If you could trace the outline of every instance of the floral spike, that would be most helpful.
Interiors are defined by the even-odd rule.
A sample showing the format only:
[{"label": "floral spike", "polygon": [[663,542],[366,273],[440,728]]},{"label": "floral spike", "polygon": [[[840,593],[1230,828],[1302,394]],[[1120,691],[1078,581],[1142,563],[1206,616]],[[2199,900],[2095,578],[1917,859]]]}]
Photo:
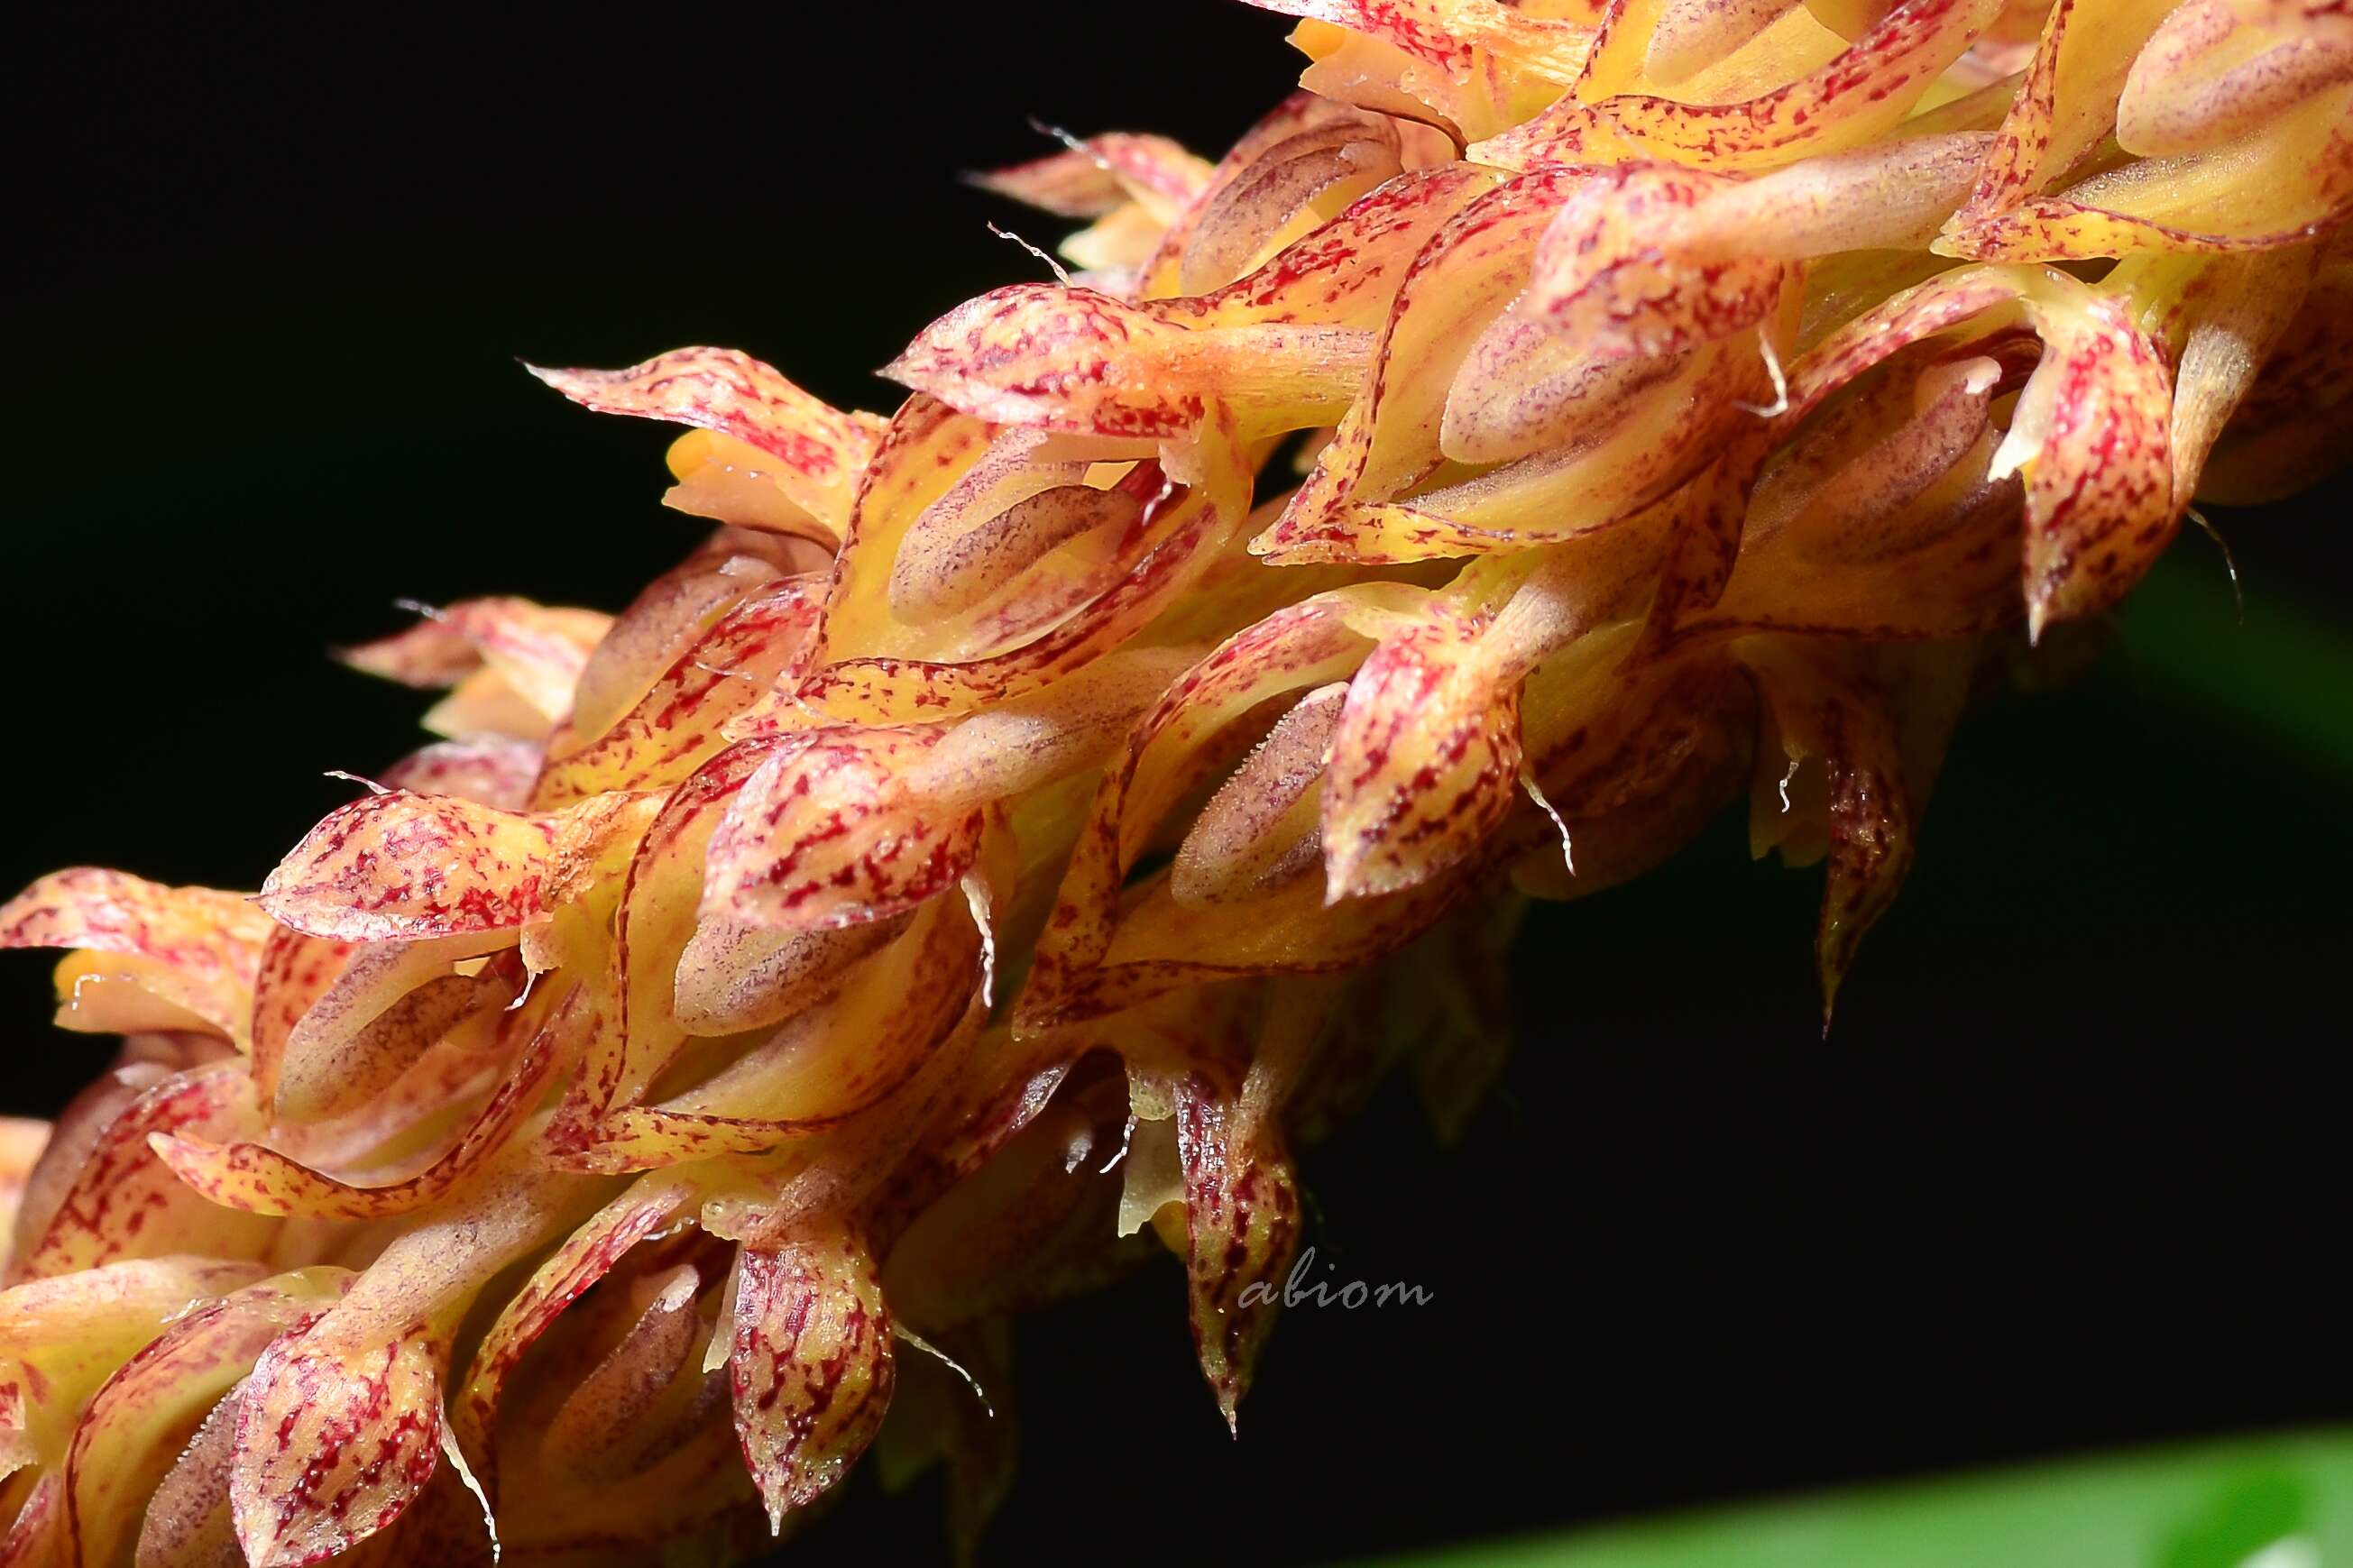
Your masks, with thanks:
[{"label": "floral spike", "polygon": [[1303,83],[1211,164],[1153,136],[1099,135],[979,183],[1089,225],[1063,246],[1083,274],[993,291],[940,316],[892,366],[913,393],[888,420],[831,408],[744,353],[689,348],[625,371],[541,373],[589,407],[676,422],[667,505],[714,523],[615,617],[501,597],[461,600],[351,661],[444,695],[423,719],[439,735],[307,835],[251,898],[79,869],[0,908],[0,946],[60,946],[66,1026],[127,1038],[52,1128],[1,1121],[0,1563],[558,1564],[745,1562],[819,1513],[870,1444],[891,1484],[944,1459],[956,1546],[967,1556],[1011,1475],[1010,1318],[1172,1253],[1204,1377],[1229,1423],[1253,1379],[1300,1242],[1299,1157],[1407,1068],[1444,1136],[1461,1136],[1506,1056],[1503,963],[1530,899],[1582,900],[1660,867],[1746,794],[1754,847],[1828,868],[1816,948],[1826,1011],[1910,867],[1929,789],[1961,709],[2020,668],[2029,641],[2115,607],[2199,503],[2262,500],[2322,480],[2353,448],[2353,38],[2338,0],[1264,0],[1296,19]]}]

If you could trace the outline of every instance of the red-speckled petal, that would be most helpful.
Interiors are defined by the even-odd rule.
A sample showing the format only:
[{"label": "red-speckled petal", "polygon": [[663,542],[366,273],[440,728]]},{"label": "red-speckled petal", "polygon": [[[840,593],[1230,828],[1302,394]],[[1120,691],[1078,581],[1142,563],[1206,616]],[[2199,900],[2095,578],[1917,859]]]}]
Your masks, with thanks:
[{"label": "red-speckled petal", "polygon": [[533,795],[533,805],[548,810],[601,792],[650,789],[678,784],[726,744],[724,727],[767,694],[801,656],[817,618],[821,584],[796,577],[764,591],[733,609],[685,650],[639,700],[596,739],[548,765]]},{"label": "red-speckled petal", "polygon": [[253,1568],[293,1568],[340,1554],[394,1523],[419,1496],[439,1465],[442,1420],[439,1382],[448,1346],[421,1327],[383,1343],[345,1350],[312,1332],[281,1337],[262,1352],[240,1401],[229,1492],[237,1539]]},{"label": "red-speckled petal", "polygon": [[1402,142],[1396,124],[1381,115],[1336,112],[1319,119],[1275,144],[1220,182],[1194,214],[1179,262],[1176,286],[1186,295],[1205,294],[1240,278],[1303,229],[1314,227],[1402,169]]},{"label": "red-speckled petal", "polygon": [[543,750],[532,742],[494,737],[432,743],[398,761],[377,775],[377,782],[388,789],[425,795],[445,795],[508,810],[520,810],[529,804],[533,785],[543,765]]},{"label": "red-speckled petal", "polygon": [[794,931],[838,928],[902,913],[953,887],[976,858],[984,816],[977,807],[941,807],[908,793],[902,777],[938,740],[936,729],[881,730],[846,727],[808,732],[776,751],[742,787],[710,839],[702,913],[745,924]]},{"label": "red-speckled petal", "polygon": [[1479,68],[1478,51],[1483,50],[1513,70],[1528,72],[1564,86],[1577,79],[1589,45],[1590,26],[1608,9],[1602,0],[1582,0],[1543,9],[1456,0],[1250,0],[1262,8],[1366,34],[1423,61],[1463,77]]},{"label": "red-speckled petal", "polygon": [[35,1118],[0,1117],[0,1279],[9,1279],[14,1261],[10,1242],[16,1232],[32,1176],[51,1137],[53,1129],[48,1121]]},{"label": "red-speckled petal", "polygon": [[1465,616],[1434,604],[1428,620],[1386,637],[1354,675],[1331,743],[1323,793],[1321,827],[1328,901],[1409,889],[1469,859],[1514,804],[1521,763],[1517,683],[1504,684],[1482,652],[1483,617]]},{"label": "red-speckled petal", "polygon": [[[2323,91],[2292,110],[2265,120],[2242,137],[2214,148],[2129,163],[2000,209],[1958,214],[1935,246],[1940,254],[1991,260],[2064,260],[2124,256],[2144,249],[2211,252],[2262,250],[2298,245],[2353,216],[2353,84]],[[2251,167],[2266,171],[2261,180],[2245,177]]]},{"label": "red-speckled petal", "polygon": [[740,1250],[728,1363],[736,1427],[747,1465],[768,1511],[772,1529],[830,1489],[871,1443],[888,1408],[894,1373],[892,1317],[881,1295],[875,1262],[860,1240],[844,1231],[825,1231],[794,1238],[769,1251],[747,1245]]},{"label": "red-speckled petal", "polygon": [[2328,0],[2315,4],[2233,5],[2230,0],[2193,0],[2171,12],[2134,60],[2116,106],[2116,139],[2125,152],[2158,157],[2203,150],[2238,138],[2329,88],[2353,79],[2353,14]]},{"label": "red-speckled petal", "polygon": [[541,1461],[550,1480],[591,1487],[620,1482],[642,1468],[646,1455],[674,1446],[686,1436],[672,1401],[684,1400],[686,1413],[697,1409],[703,1386],[700,1370],[687,1368],[702,1324],[694,1307],[703,1284],[702,1274],[691,1262],[638,1279],[631,1300],[644,1299],[644,1306],[603,1356],[578,1377],[546,1424],[541,1445]]},{"label": "red-speckled petal", "polygon": [[[1464,208],[1416,259],[1383,336],[1369,392],[1347,414],[1275,523],[1250,542],[1252,552],[1280,564],[1402,562],[1514,549],[1622,525],[1706,463],[1739,415],[1735,399],[1764,395],[1765,361],[1745,333],[1682,355],[1624,363],[1574,352],[1567,362],[1546,350],[1577,340],[1546,334],[1522,294],[1538,232],[1583,189],[1615,177],[1588,170],[1549,170],[1521,177]],[[1498,457],[1510,459],[1478,472],[1444,467]]]},{"label": "red-speckled petal", "polygon": [[[2290,328],[2314,297],[2320,259],[2314,247],[2217,257],[2144,256],[2112,273],[2105,286],[2126,294],[2143,325],[2164,344],[2176,368],[2169,438],[2176,503],[2197,493],[2206,460],[2234,416],[2260,389],[2270,394],[2283,373],[2292,382],[2300,359],[2328,339],[2324,330],[2290,344]],[[2306,390],[2307,412],[2327,404],[2330,389],[2316,385]]]},{"label": "red-speckled petal", "polygon": [[[1122,484],[1140,490],[1145,506],[1103,568],[1074,584],[1044,578],[1053,616],[1042,623],[1025,615],[1015,636],[999,635],[993,620],[960,617],[942,626],[915,627],[894,616],[887,587],[909,524],[983,457],[988,428],[922,396],[903,410],[839,563],[826,614],[822,665],[797,688],[797,701],[808,713],[860,723],[898,723],[934,720],[1022,697],[1106,654],[1178,604],[1246,522],[1252,477],[1248,451],[1225,429],[1208,432],[1193,456],[1203,469],[1196,482],[1177,486],[1154,464],[1140,464]],[[987,617],[1000,602],[1018,609],[1040,578],[1024,575],[969,615]]]},{"label": "red-speckled petal", "polygon": [[1112,132],[1089,138],[1046,157],[974,176],[976,185],[1060,216],[1096,218],[1107,216],[1129,201],[1143,202],[1156,208],[1159,221],[1166,223],[1203,191],[1213,167],[1166,136]]},{"label": "red-speckled petal", "polygon": [[933,323],[881,374],[982,420],[1071,434],[1135,441],[1189,439],[1222,409],[1251,437],[1330,422],[1355,395],[1372,342],[1362,329],[1293,322],[1192,327],[1198,309],[1180,300],[1166,308],[1128,304],[1091,289],[1057,284],[1020,284],[1000,289],[965,303]]},{"label": "red-speckled petal", "polygon": [[1229,640],[1176,685],[1131,733],[1126,756],[1110,765],[1075,848],[1016,1013],[1024,1032],[1101,1016],[1187,984],[1259,973],[1312,973],[1360,963],[1412,938],[1461,890],[1458,878],[1439,878],[1398,894],[1353,899],[1326,910],[1320,879],[1295,879],[1259,900],[1196,905],[1176,898],[1166,871],[1124,892],[1127,879],[1180,800],[1211,783],[1233,757],[1219,742],[1238,721],[1271,699],[1347,677],[1377,640],[1349,625],[1353,616],[1386,626],[1403,625],[1426,609],[1426,595],[1409,588],[1386,586],[1321,595],[1279,612]]},{"label": "red-speckled petal", "polygon": [[1189,1322],[1201,1369],[1230,1428],[1253,1378],[1257,1358],[1272,1327],[1300,1240],[1301,1215],[1298,1184],[1278,1122],[1229,1080],[1198,1072],[1178,1079],[1174,1093],[1177,1145],[1184,1175]]},{"label": "red-speckled petal", "polygon": [[1051,1087],[1017,1074],[952,1153],[891,1194],[893,1219],[903,1214],[909,1221],[888,1247],[882,1283],[897,1321],[930,1340],[991,1317],[1034,1309],[1104,1280],[1118,1266],[1104,1246],[1117,1225],[1124,1181],[1117,1152],[1128,1141],[1129,1105],[1124,1078],[1104,1055],[1073,1076],[1066,1060],[1047,1070]]},{"label": "red-speckled petal", "polygon": [[200,1421],[177,1458],[158,1481],[143,1512],[133,1557],[134,1568],[234,1568],[242,1559],[235,1539],[227,1496],[238,1389],[234,1387]]},{"label": "red-speckled petal", "polygon": [[1527,681],[1523,693],[1523,726],[1530,778],[1545,802],[1514,818],[1497,835],[1496,858],[1512,863],[1514,885],[1536,897],[1569,900],[1613,887],[1651,869],[1688,844],[1748,782],[1757,725],[1753,683],[1746,671],[1719,650],[1646,663],[1640,656],[1640,626],[1630,621],[1589,635],[1545,664]]},{"label": "red-speckled petal", "polygon": [[257,1056],[255,1075],[278,1118],[306,1125],[361,1111],[408,1071],[436,1043],[463,1029],[475,1049],[486,1049],[497,1021],[485,1016],[508,1004],[521,981],[506,965],[485,966],[479,973],[459,973],[456,963],[479,952],[481,939],[458,937],[407,942],[375,943],[357,949],[309,1005],[269,1057]]},{"label": "red-speckled petal", "polygon": [[[526,599],[501,597],[463,601],[432,612],[410,631],[343,651],[343,661],[364,671],[416,687],[472,689],[485,701],[496,691],[511,695],[550,723],[570,712],[575,685],[590,654],[610,627],[611,617],[594,611],[544,606]],[[467,727],[445,715],[446,723],[428,717],[428,726],[461,735]]]},{"label": "red-speckled petal", "polygon": [[654,1105],[622,1107],[603,1118],[592,1143],[567,1155],[568,1164],[613,1173],[730,1153],[754,1152],[832,1127],[875,1105],[908,1081],[980,1003],[981,935],[962,900],[936,899],[924,906],[896,941],[849,966],[830,995],[806,1004],[765,1040],[682,1096]]},{"label": "red-speckled petal", "polygon": [[259,1264],[179,1256],[125,1260],[49,1279],[26,1281],[0,1292],[0,1428],[13,1428],[16,1457],[59,1478],[74,1426],[92,1395],[114,1372],[152,1342],[173,1317],[261,1279],[269,1271]]},{"label": "red-speckled petal", "polygon": [[1202,297],[1197,307],[1206,320],[1233,323],[1293,321],[1369,328],[1380,327],[1407,269],[1424,244],[1464,205],[1495,187],[1503,175],[1471,164],[1451,163],[1399,174],[1356,201],[1337,216],[1289,245],[1255,269]]},{"label": "red-speckled petal", "polygon": [[730,527],[723,529],[688,561],[654,579],[619,616],[582,672],[570,721],[549,742],[548,757],[558,760],[596,740],[640,701],[675,664],[729,612],[788,573],[776,561],[754,549],[760,537]]},{"label": "red-speckled petal", "polygon": [[1537,249],[1528,288],[1528,309],[1584,352],[1607,356],[1666,355],[1729,336],[1763,320],[1776,304],[1790,269],[1772,260],[1736,256],[1693,257],[1663,243],[1685,213],[1732,184],[1719,176],[1662,165],[1627,165],[1575,189],[1548,225]]},{"label": "red-speckled petal", "polygon": [[1579,78],[1596,37],[1592,27],[1606,7],[1580,1],[1534,14],[1534,8],[1472,0],[1249,0],[1252,5],[1304,19],[1293,41],[1316,61],[1301,78],[1303,87],[1371,109],[1428,121],[1459,137],[1485,137],[1537,111]]},{"label": "red-speckled petal", "polygon": [[[2341,244],[2321,267],[2249,394],[2227,426],[2201,475],[2200,497],[2239,504],[2284,497],[2341,468],[2353,444],[2345,437],[2353,431],[2353,252]],[[2185,361],[2184,395],[2190,391]]]},{"label": "red-speckled petal", "polygon": [[[2052,8],[2032,61],[1973,195],[1936,245],[1941,253],[1989,259],[2056,259],[2124,255],[2140,249],[2215,251],[2297,244],[2353,209],[2353,86],[2343,79],[2353,60],[2353,31],[2336,7],[2179,5],[2175,0],[2063,0]],[[2121,162],[2101,154],[2112,135],[2148,157]]]},{"label": "red-speckled petal", "polygon": [[124,1561],[151,1498],[176,1460],[189,1428],[203,1420],[276,1337],[304,1327],[339,1297],[352,1276],[341,1269],[314,1268],[248,1287],[180,1318],[107,1381],[75,1429],[65,1468],[77,1563],[105,1563]]},{"label": "red-speckled petal", "polygon": [[596,1121],[617,1104],[635,1102],[689,1037],[674,1016],[675,974],[681,955],[694,931],[702,900],[706,848],[723,814],[758,768],[786,742],[772,739],[742,742],[717,754],[674,791],[634,850],[620,889],[611,962],[616,989],[614,1026],[598,1032],[545,1140],[553,1157],[570,1158],[594,1137]]},{"label": "red-speckled petal", "polygon": [[2025,589],[2031,631],[2102,612],[2117,602],[2169,542],[2183,515],[2172,494],[2169,420],[2174,385],[2163,350],[2135,324],[2126,302],[2052,271],[2037,280],[2023,303],[2045,343],[2043,355],[2016,405],[2009,433],[1994,455],[1993,477],[2023,468],[2026,482]]},{"label": "red-speckled petal", "polygon": [[718,432],[758,448],[776,461],[775,481],[786,496],[838,536],[844,530],[860,476],[875,447],[881,425],[873,416],[837,410],[791,383],[775,369],[740,351],[699,347],[678,350],[626,369],[607,372],[531,367],[533,374],[565,395],[596,411],[658,419]]},{"label": "red-speckled petal", "polygon": [[[1826,835],[1828,865],[1817,950],[1826,1019],[1863,936],[1892,904],[1913,861],[1918,823],[1950,733],[1965,700],[1978,652],[1968,644],[1877,645],[1759,637],[1736,644],[1736,653],[1754,673],[1778,745],[1759,750],[1751,836],[1757,853]],[[1796,786],[1800,767],[1817,758],[1825,787],[1819,796]]]},{"label": "red-speckled petal", "polygon": [[509,1299],[483,1337],[451,1410],[451,1421],[461,1448],[486,1490],[496,1498],[498,1482],[490,1435],[507,1388],[529,1351],[562,1313],[606,1276],[631,1248],[663,1228],[699,1190],[690,1177],[664,1170],[640,1178],[570,1234]]},{"label": "red-speckled petal", "polygon": [[355,1185],[310,1167],[258,1140],[225,1143],[158,1127],[147,1140],[156,1154],[187,1187],[222,1208],[251,1214],[322,1219],[374,1219],[408,1212],[437,1200],[476,1173],[510,1139],[560,1070],[569,1065],[596,1027],[586,989],[575,990],[498,1079],[495,1088],[458,1136],[417,1173],[379,1184]]},{"label": "red-speckled petal", "polygon": [[2133,62],[2142,47],[2180,0],[2056,0],[2048,12],[2023,81],[1997,134],[1974,194],[1954,222],[1957,228],[1975,223],[2048,190],[2092,153],[2115,125],[2116,110]]},{"label": "red-speckled petal", "polygon": [[254,984],[271,924],[267,915],[240,895],[201,888],[169,888],[114,871],[85,868],[52,873],[0,908],[0,948],[69,948],[99,958],[60,973],[61,1025],[68,1027],[108,1027],[95,1018],[77,1018],[75,986],[118,985],[145,994],[181,1018],[164,1027],[209,1027],[244,1047],[248,1044]]},{"label": "red-speckled petal", "polygon": [[57,1205],[34,1235],[26,1236],[14,1263],[14,1278],[37,1279],[65,1275],[125,1259],[186,1251],[226,1259],[259,1258],[277,1234],[275,1223],[218,1208],[180,1184],[148,1148],[151,1135],[258,1135],[263,1123],[253,1081],[236,1061],[224,1061],[194,1068],[156,1083],[110,1119],[86,1151]]},{"label": "red-speckled petal", "polygon": [[1897,296],[1831,334],[1792,368],[1787,425],[1803,417],[1831,392],[1908,344],[1960,327],[1997,307],[2015,306],[2043,341],[2043,351],[1992,460],[1991,479],[2022,471],[2025,480],[2025,597],[2031,630],[2102,611],[2117,600],[2169,542],[2181,516],[2172,493],[2168,428],[2173,384],[2162,348],[2135,322],[2127,301],[2049,268],[1989,266],[1957,269]]},{"label": "red-speckled petal", "polygon": [[1468,204],[1428,241],[1402,280],[1376,350],[1371,378],[1275,525],[1251,542],[1252,552],[1281,562],[1353,559],[1344,519],[1346,509],[1388,503],[1430,476],[1444,459],[1439,441],[1449,388],[1484,326],[1525,287],[1529,253],[1544,226],[1591,174],[1549,171],[1518,178]]},{"label": "red-speckled petal", "polygon": [[2003,0],[1907,0],[1837,57],[1799,79],[1762,95],[1730,103],[1689,103],[1636,91],[1603,100],[1598,108],[1616,133],[1651,155],[1726,172],[1754,172],[1862,145],[1891,132],[1946,68],[1954,63],[2001,10]]},{"label": "red-speckled petal", "polygon": [[1998,433],[1988,417],[2005,373],[1999,359],[1964,353],[1912,375],[1896,370],[1866,384],[1803,428],[1758,485],[1740,537],[1740,554],[1721,599],[1676,628],[1683,639],[1738,628],[1850,634],[1888,638],[1968,636],[2009,625],[2021,611],[2017,578],[2022,484],[1989,477]]},{"label": "red-speckled petal", "polygon": [[1321,596],[1282,609],[1227,640],[1170,689],[1130,734],[1124,755],[1108,768],[1058,893],[1056,909],[1039,942],[1034,969],[1021,1004],[1026,1019],[1041,1024],[1052,999],[1102,963],[1117,924],[1119,893],[1128,873],[1177,800],[1213,779],[1211,746],[1220,732],[1262,702],[1286,692],[1308,689],[1352,673],[1374,642],[1347,625],[1345,604],[1335,596]]},{"label": "red-speckled petal", "polygon": [[329,815],[266,879],[259,902],[277,921],[308,934],[359,942],[406,941],[513,929],[545,913],[547,887],[555,867],[561,823],[554,816],[509,812],[450,797],[389,792],[363,798]]}]

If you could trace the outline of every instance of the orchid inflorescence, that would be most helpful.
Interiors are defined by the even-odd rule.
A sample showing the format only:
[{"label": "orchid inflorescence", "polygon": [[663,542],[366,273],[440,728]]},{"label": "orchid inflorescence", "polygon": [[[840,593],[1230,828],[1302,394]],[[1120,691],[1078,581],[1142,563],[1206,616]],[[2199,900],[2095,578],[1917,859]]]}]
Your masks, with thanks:
[{"label": "orchid inflorescence", "polygon": [[19,1198],[0,1321],[0,1449],[8,1564],[732,1561],[809,1515],[870,1446],[891,1480],[944,1462],[954,1530],[968,1547],[1011,1473],[1008,1319],[1168,1248],[1181,1258],[1200,1369],[1231,1423],[1301,1237],[1296,1150],[1408,1062],[1444,1131],[1464,1123],[1504,1051],[1500,967],[1525,900],[1595,892],[1652,868],[1745,795],[1756,852],[1827,867],[1818,950],[1825,1003],[1899,885],[1947,737],[1972,697],[2121,598],[2201,498],[2259,500],[2319,478],[2353,429],[2353,8],[2327,0],[1260,0],[1299,17],[1303,85],[1214,164],[1152,135],[1096,135],[982,183],[1086,226],[1061,244],[1079,274],[994,290],[932,323],[887,371],[912,394],[891,417],[833,409],[743,353],[691,347],[623,371],[537,373],[588,408],[682,423],[668,504],[721,526],[617,617],[497,597],[447,605],[348,662],[446,695],[426,721],[440,735],[318,825],[250,897],[82,868],[49,876],[0,911],[0,945],[63,948],[61,1025],[127,1037],[118,1063],[47,1128],[11,1124],[0,1164]]}]

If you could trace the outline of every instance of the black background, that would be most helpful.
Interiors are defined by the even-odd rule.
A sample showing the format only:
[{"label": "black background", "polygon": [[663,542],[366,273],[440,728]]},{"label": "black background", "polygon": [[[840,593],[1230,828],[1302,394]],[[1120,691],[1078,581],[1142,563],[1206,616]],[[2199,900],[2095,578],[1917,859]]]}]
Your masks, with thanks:
[{"label": "black background", "polygon": [[[1457,1153],[1435,1150],[1400,1092],[1310,1163],[1336,1276],[1423,1284],[1428,1308],[1293,1313],[1230,1443],[1191,1368],[1174,1266],[1031,1322],[1022,1334],[1025,1469],[990,1555],[1314,1562],[1826,1483],[2353,1413],[2342,1348],[2344,977],[2352,949],[2353,788],[2337,763],[2189,708],[2142,673],[2127,639],[2085,683],[1979,715],[1955,751],[1905,900],[1868,945],[1829,1040],[1818,1037],[1808,948],[1816,878],[1749,864],[1731,822],[1643,885],[1538,917],[1521,963],[1522,1044],[1504,1095]],[[1280,19],[1206,0],[1156,5],[651,8],[612,20],[565,8],[351,13],[91,6],[12,40],[6,96],[18,232],[5,247],[6,667],[12,676],[0,883],[90,860],[166,879],[248,886],[347,789],[321,770],[376,767],[412,745],[416,696],[334,669],[322,649],[401,625],[391,601],[504,590],[614,609],[694,537],[658,504],[664,432],[570,409],[512,363],[622,363],[688,342],[743,345],[835,400],[890,406],[866,372],[958,298],[1042,269],[982,227],[990,216],[1050,241],[1053,221],[1009,213],[954,176],[1044,150],[1026,120],[1167,131],[1214,154],[1296,73]],[[2249,584],[2252,627],[2347,603],[2342,483],[2295,505],[2226,520]],[[47,1029],[45,960],[11,954],[0,968],[8,1110],[43,1112],[100,1065],[100,1044]],[[882,1500],[866,1476],[797,1555],[935,1554],[936,1497]],[[2208,616],[2221,679],[2273,679]],[[2162,569],[2209,584],[2220,567],[2194,537]]]}]

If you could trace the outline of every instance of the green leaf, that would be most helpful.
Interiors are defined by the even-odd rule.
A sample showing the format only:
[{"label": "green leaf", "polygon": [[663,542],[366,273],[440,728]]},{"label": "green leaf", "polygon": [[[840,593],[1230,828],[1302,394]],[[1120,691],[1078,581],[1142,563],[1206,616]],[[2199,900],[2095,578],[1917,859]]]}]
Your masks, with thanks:
[{"label": "green leaf", "polygon": [[1700,1513],[1550,1538],[1451,1550],[1410,1560],[1416,1568],[2315,1568],[2353,1563],[2353,1430],[2273,1436],[1830,1495],[1811,1500]]}]

